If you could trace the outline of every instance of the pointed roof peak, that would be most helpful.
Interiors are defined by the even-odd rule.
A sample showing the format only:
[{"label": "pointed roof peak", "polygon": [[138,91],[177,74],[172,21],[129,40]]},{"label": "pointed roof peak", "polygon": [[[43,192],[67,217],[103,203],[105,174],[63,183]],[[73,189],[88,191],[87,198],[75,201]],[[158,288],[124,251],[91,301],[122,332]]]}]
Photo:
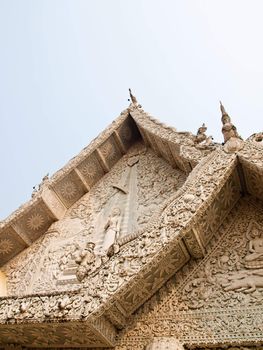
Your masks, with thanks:
[{"label": "pointed roof peak", "polygon": [[223,102],[219,101],[220,103],[220,108],[222,115],[222,116],[227,115],[228,115],[228,114],[225,109],[225,108],[222,103]]},{"label": "pointed roof peak", "polygon": [[132,93],[131,89],[129,87],[129,91],[130,99],[132,103],[132,104],[137,105],[138,103],[137,99]]}]

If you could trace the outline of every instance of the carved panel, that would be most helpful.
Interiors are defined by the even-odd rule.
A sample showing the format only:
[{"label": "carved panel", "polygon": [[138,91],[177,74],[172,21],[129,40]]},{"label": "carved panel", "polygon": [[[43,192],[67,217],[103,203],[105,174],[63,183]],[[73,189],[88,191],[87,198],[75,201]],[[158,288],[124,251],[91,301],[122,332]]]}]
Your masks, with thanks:
[{"label": "carved panel", "polygon": [[105,338],[100,336],[98,332],[96,332],[85,323],[75,322],[77,323],[54,323],[52,328],[47,327],[45,324],[39,325],[38,324],[23,326],[25,325],[17,325],[6,327],[2,325],[0,326],[1,344],[8,344],[12,338],[12,342],[17,342],[18,344],[32,348],[33,347],[50,347],[51,344],[54,347],[69,347],[84,346],[88,348],[101,347],[106,347],[113,344],[107,342]]},{"label": "carved panel", "polygon": [[72,206],[75,202],[83,196],[86,192],[87,191],[83,183],[79,177],[74,170],[73,170],[54,185],[53,187],[55,191],[61,200],[65,205],[68,208]]},{"label": "carved panel", "polygon": [[130,147],[131,147],[135,139],[136,140],[140,138],[140,136],[139,131],[134,121],[131,117],[130,117],[125,120],[125,121],[117,130],[118,134],[122,141],[126,150]]},{"label": "carved panel", "polygon": [[262,192],[263,184],[263,170],[262,172],[263,166],[263,149],[257,142],[249,141],[251,142],[246,142],[244,148],[238,152],[239,159],[241,163],[243,169],[244,175],[246,181],[246,185],[248,192],[258,198],[263,199],[263,190]]},{"label": "carved panel", "polygon": [[180,242],[170,251],[169,255],[160,261],[157,268],[149,269],[148,273],[144,274],[143,279],[138,281],[126,294],[124,294],[121,300],[121,304],[128,314],[135,310],[157,290],[163,285],[166,280],[167,280],[186,263],[189,259],[189,255],[183,244]]},{"label": "carved panel", "polygon": [[99,162],[94,152],[77,167],[85,179],[85,180],[90,187],[95,183],[104,175],[104,171]]},{"label": "carved panel", "polygon": [[[207,209],[202,216],[196,228],[198,232],[199,236],[205,248],[209,242],[214,235],[226,216],[233,207],[240,197],[241,193],[241,187],[238,175],[236,169],[224,185],[213,202],[209,205]],[[200,190],[200,195],[202,198],[202,187]]]},{"label": "carved panel", "polygon": [[189,173],[192,169],[188,162],[184,161],[180,156],[180,145],[176,144],[173,143],[168,141],[167,143],[173,157],[179,169],[183,170],[184,172]]},{"label": "carved panel", "polygon": [[167,160],[167,162],[169,162],[173,167],[175,164],[175,162],[172,155],[168,145],[167,146],[167,142],[163,141],[160,137],[156,136],[153,136],[155,140],[155,142],[163,158]]},{"label": "carved panel", "polygon": [[15,231],[12,227],[8,227],[3,231],[1,232],[0,237],[0,265],[2,265],[20,252],[27,247],[27,245]]},{"label": "carved panel", "polygon": [[218,343],[228,345],[238,343],[258,342],[263,341],[263,308],[262,304],[263,294],[262,272],[263,268],[263,211],[262,203],[249,197],[241,200],[225,221],[218,231],[219,240],[215,245],[208,248],[209,252],[202,261],[193,261],[184,268],[160,290],[158,294],[153,297],[137,312],[131,325],[121,334],[116,349],[120,350],[130,348],[143,349],[153,337],[177,337],[180,342],[191,347],[200,347]]},{"label": "carved panel", "polygon": [[34,241],[40,237],[50,226],[55,220],[54,216],[52,214],[44,203],[40,201],[32,208],[20,218],[18,220],[15,225],[15,229],[23,236],[27,237],[32,241]]},{"label": "carved panel", "polygon": [[7,286],[9,295],[11,294],[22,295],[27,293],[31,291],[36,275],[35,275],[37,271],[41,271],[41,260],[43,260],[43,256],[51,237],[51,234],[46,234],[45,237],[42,237],[29,248],[21,252],[21,254],[17,256],[4,266],[2,270],[8,277],[8,281]]},{"label": "carved panel", "polygon": [[183,239],[190,254],[195,258],[200,258],[204,256],[205,254],[205,249],[202,243],[198,233],[196,229],[193,228],[193,229],[188,232],[185,234]]},{"label": "carved panel", "polygon": [[117,145],[115,140],[114,139],[112,135],[108,140],[103,143],[99,148],[99,151],[105,160],[109,168],[111,168],[122,156],[121,152]]},{"label": "carved panel", "polygon": [[[152,150],[147,150],[143,144],[139,143],[133,146],[125,156],[86,194],[70,208],[64,217],[52,225],[41,246],[33,246],[4,268],[8,278],[8,291],[12,294],[52,291],[57,291],[80,288],[81,284],[76,276],[80,262],[76,262],[80,254],[84,254],[87,242],[95,242],[95,254],[105,255],[113,242],[115,233],[114,228],[105,229],[106,224],[115,220],[112,216],[115,209],[118,209],[119,240],[142,230],[149,222],[154,213],[156,214],[173,193],[181,187],[185,179],[185,175],[179,170],[174,169],[165,161],[156,156]],[[79,169],[84,176],[85,163],[82,163]],[[123,269],[126,265],[131,258],[127,256]],[[99,164],[94,155],[94,164],[99,167]],[[136,266],[130,266],[130,272],[136,270]],[[94,271],[86,266],[85,271]],[[85,173],[87,180],[89,173]]]},{"label": "carved panel", "polygon": [[252,163],[246,160],[243,160],[242,164],[243,166],[243,170],[245,178],[247,189],[249,193],[261,199],[263,199],[263,168],[259,167]]},{"label": "carved panel", "polygon": [[55,192],[48,188],[45,188],[45,191],[42,192],[42,198],[45,203],[53,214],[56,219],[59,219],[63,217],[65,213],[67,208],[66,208],[58,197]]},{"label": "carved panel", "polygon": [[146,348],[146,350],[184,350],[184,348],[183,346],[176,338],[172,337],[155,337],[151,342]]},{"label": "carved panel", "polygon": [[[155,152],[157,155],[161,156],[162,154],[161,150],[160,150],[156,141],[155,136],[154,134],[148,131],[144,130],[145,135],[146,134],[148,142],[149,142],[150,146]],[[166,157],[163,158],[166,159]]]}]

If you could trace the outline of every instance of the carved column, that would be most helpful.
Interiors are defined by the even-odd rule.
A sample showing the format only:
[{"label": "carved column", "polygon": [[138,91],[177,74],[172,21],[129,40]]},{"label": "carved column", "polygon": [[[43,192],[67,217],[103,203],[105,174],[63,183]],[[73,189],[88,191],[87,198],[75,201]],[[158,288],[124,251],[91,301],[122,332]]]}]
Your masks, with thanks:
[{"label": "carved column", "polygon": [[184,350],[184,348],[183,346],[176,338],[172,337],[156,337],[158,338],[154,338],[152,342],[146,347],[146,350]]}]

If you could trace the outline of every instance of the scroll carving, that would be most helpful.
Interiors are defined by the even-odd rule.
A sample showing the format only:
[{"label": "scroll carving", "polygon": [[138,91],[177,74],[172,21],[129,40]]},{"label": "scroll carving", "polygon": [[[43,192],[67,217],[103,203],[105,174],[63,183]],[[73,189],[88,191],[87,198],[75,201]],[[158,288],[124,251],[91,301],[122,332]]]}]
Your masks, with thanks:
[{"label": "scroll carving", "polygon": [[[79,288],[84,278],[93,273],[112,255],[118,253],[120,245],[119,241],[123,240],[126,236],[143,229],[147,224],[156,210],[184,183],[185,176],[180,170],[174,169],[165,161],[157,157],[152,150],[147,150],[143,144],[137,142],[129,151],[90,191],[68,211],[65,217],[52,225],[47,235],[24,252],[5,267],[8,283],[8,293],[15,294],[37,292],[43,292],[53,290],[63,290]],[[129,275],[137,269],[132,257],[135,253],[127,253],[120,267],[120,274]],[[91,246],[87,247],[88,242],[93,242],[95,259],[94,264],[92,256],[87,253]]]},{"label": "scroll carving", "polygon": [[[191,345],[215,343],[218,339],[233,342],[238,338],[241,342],[252,338],[258,340],[263,330],[262,306],[261,302],[263,294],[261,259],[261,234],[263,226],[263,212],[261,204],[250,198],[242,200],[232,212],[218,231],[219,239],[215,246],[211,248],[203,261],[196,261],[191,263],[161,289],[158,296],[153,297],[137,313],[131,326],[121,335],[117,349],[119,350],[141,343],[146,345],[149,338],[156,337],[177,337],[180,342]],[[251,266],[246,264],[253,261],[258,263]],[[137,349],[144,349],[142,345]]]}]

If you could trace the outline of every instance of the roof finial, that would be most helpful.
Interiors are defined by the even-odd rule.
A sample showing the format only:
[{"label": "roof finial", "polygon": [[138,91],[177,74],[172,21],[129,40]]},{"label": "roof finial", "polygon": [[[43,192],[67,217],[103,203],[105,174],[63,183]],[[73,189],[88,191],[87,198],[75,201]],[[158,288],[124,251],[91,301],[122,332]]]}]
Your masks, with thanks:
[{"label": "roof finial", "polygon": [[232,124],[230,116],[227,113],[221,101],[220,102],[220,108],[222,115],[221,120],[223,125],[222,127],[222,131],[224,138],[224,145],[225,143],[224,149],[227,153],[231,153],[235,152],[243,147],[242,139],[239,135],[237,131],[237,128]]},{"label": "roof finial", "polygon": [[136,98],[132,93],[130,87],[129,90],[130,98],[132,102],[132,104],[137,105],[138,105],[138,102]]},{"label": "roof finial", "polygon": [[207,137],[205,133],[207,130],[207,126],[206,128],[205,123],[203,123],[201,127],[198,128],[197,133],[195,137],[195,143],[200,143],[206,140]]},{"label": "roof finial", "polygon": [[194,140],[195,143],[197,148],[202,149],[206,149],[211,147],[209,146],[213,146],[213,137],[211,136],[207,137],[206,133],[204,133],[208,130],[204,122],[201,127],[198,128],[197,133]]},{"label": "roof finial", "polygon": [[228,115],[221,101],[219,101],[220,103],[220,109],[223,117],[223,115]]}]

